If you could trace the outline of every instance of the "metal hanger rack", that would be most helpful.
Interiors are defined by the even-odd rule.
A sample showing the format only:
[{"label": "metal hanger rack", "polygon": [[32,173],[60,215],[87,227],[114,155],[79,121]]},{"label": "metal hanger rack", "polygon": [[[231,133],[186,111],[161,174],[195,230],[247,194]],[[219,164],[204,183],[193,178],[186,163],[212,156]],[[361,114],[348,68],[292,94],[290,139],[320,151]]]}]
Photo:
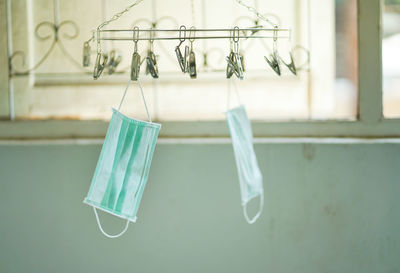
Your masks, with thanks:
[{"label": "metal hanger rack", "polygon": [[[104,22],[95,29],[91,38],[84,43],[84,59],[83,64],[70,50],[66,41],[78,40],[80,31],[78,22],[68,19],[62,19],[60,7],[60,0],[50,0],[53,4],[53,9],[49,9],[50,18],[39,22],[34,29],[34,40],[41,43],[48,42],[44,45],[40,44],[43,52],[34,63],[26,62],[27,56],[26,52],[22,50],[14,51],[12,29],[12,0],[7,0],[7,21],[9,76],[10,80],[9,91],[10,119],[15,120],[14,101],[14,79],[18,77],[24,77],[32,75],[36,77],[45,77],[46,82],[50,80],[62,81],[79,77],[79,81],[85,80],[93,71],[89,66],[93,54],[107,55],[108,60],[106,64],[102,61],[103,69],[109,74],[114,74],[122,75],[132,69],[132,64],[121,68],[121,57],[118,50],[112,46],[107,50],[106,45],[107,41],[131,42],[135,40],[132,36],[137,31],[133,29],[105,29],[109,23],[115,21],[143,0],[137,0],[128,7],[107,21],[105,0],[102,1]],[[187,30],[188,36],[192,33],[196,37],[188,37],[188,41],[202,40],[202,44],[198,43],[196,53],[201,55],[202,63],[198,63],[198,72],[222,72],[225,59],[224,49],[216,47],[207,47],[207,39],[225,39],[234,44],[233,39],[239,39],[240,41],[251,40],[242,51],[256,42],[260,42],[268,52],[272,52],[266,39],[274,39],[274,30],[277,39],[291,39],[291,30],[279,28],[280,18],[274,14],[261,14],[254,8],[244,5],[241,0],[235,1],[246,7],[252,14],[248,16],[243,16],[236,18],[232,25],[241,25],[240,21],[248,21],[251,27],[238,29],[238,37],[231,35],[233,28],[207,29],[206,17],[204,12],[205,8],[205,1],[201,1],[202,5],[202,28]],[[145,42],[159,41],[157,47],[167,58],[167,62],[176,62],[175,57],[169,55],[162,40],[179,40],[179,25],[175,18],[168,16],[158,17],[155,12],[156,0],[152,0],[153,9],[152,18],[135,18],[133,25],[144,23],[148,28],[138,30],[138,41]],[[53,54],[57,49],[65,59],[76,68],[77,72],[67,72],[39,71],[42,66]],[[309,51],[300,45],[297,45],[291,50],[307,54],[305,64],[296,64],[297,71],[309,71]],[[173,24],[172,29],[157,28],[167,21]],[[240,76],[242,72],[230,69],[227,65],[227,72]],[[192,5],[192,25],[195,25],[193,0],[189,0]],[[209,62],[211,53],[218,57],[217,62]],[[234,59],[238,60],[243,57],[238,53]],[[147,57],[140,61],[145,63],[147,71]],[[253,1],[257,8],[257,0]],[[101,49],[104,42],[104,51]],[[94,44],[97,43],[97,50]]]},{"label": "metal hanger rack", "polygon": [[[259,19],[272,26],[272,28],[266,28],[262,25],[258,25],[248,28],[240,28],[236,26],[233,28],[214,28],[210,29],[202,28],[198,29],[193,26],[188,30],[183,24],[179,29],[158,29],[155,27],[148,29],[140,29],[136,26],[132,29],[102,29],[110,23],[117,20],[129,11],[144,0],[137,0],[120,12],[98,26],[89,40],[84,43],[83,54],[83,66],[87,68],[90,64],[90,54],[91,50],[90,43],[96,41],[97,55],[93,73],[94,79],[98,79],[105,68],[108,68],[109,74],[113,73],[120,62],[122,57],[113,52],[109,54],[103,52],[102,47],[102,41],[132,41],[135,45],[135,49],[132,57],[131,70],[131,80],[135,81],[138,80],[141,65],[145,62],[146,66],[146,74],[150,74],[154,79],[159,77],[156,54],[153,51],[153,41],[179,40],[179,44],[176,46],[175,51],[179,65],[182,71],[189,74],[192,79],[197,78],[196,59],[193,49],[193,41],[198,40],[221,39],[229,40],[230,46],[230,52],[226,58],[227,63],[226,74],[227,79],[234,75],[243,80],[244,69],[243,54],[239,50],[239,41],[245,39],[273,39],[273,50],[270,50],[269,57],[264,56],[265,60],[270,67],[280,76],[283,64],[296,76],[297,71],[291,50],[289,53],[290,57],[290,63],[286,63],[281,57],[278,52],[277,43],[279,39],[291,39],[291,30],[282,28],[258,12],[256,9],[245,4],[240,0],[236,0],[237,3],[245,7]],[[142,59],[137,50],[139,41],[149,41],[150,45],[146,57]],[[187,44],[182,55],[180,47],[187,39],[190,43],[190,48]],[[159,35],[163,32],[163,36]]]}]

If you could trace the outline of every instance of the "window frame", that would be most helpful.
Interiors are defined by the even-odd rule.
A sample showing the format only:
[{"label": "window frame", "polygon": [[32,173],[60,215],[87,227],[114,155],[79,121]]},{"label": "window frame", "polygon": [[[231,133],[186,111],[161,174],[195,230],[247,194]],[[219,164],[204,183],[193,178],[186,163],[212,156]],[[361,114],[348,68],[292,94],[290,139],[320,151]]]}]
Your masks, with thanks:
[{"label": "window frame", "polygon": [[[358,99],[358,115],[355,121],[328,120],[320,121],[313,120],[278,122],[252,122],[254,137],[370,137],[400,137],[400,119],[385,119],[383,115],[382,72],[382,36],[381,25],[383,1],[369,0],[358,0],[358,73],[359,77],[358,88],[359,92]],[[104,137],[108,125],[107,121],[52,120],[30,121],[7,121],[0,121],[0,139],[81,138],[99,138]],[[225,121],[199,122],[162,122],[162,129],[159,137],[170,138],[227,137],[228,133]],[[0,83],[0,98],[9,100],[9,87],[12,83],[9,78]],[[0,0],[0,14],[5,16],[7,9],[6,0]],[[0,50],[0,60],[9,60],[4,50]],[[7,30],[7,23],[3,18],[0,22],[0,29]],[[8,67],[4,67],[0,74],[8,73]]]}]

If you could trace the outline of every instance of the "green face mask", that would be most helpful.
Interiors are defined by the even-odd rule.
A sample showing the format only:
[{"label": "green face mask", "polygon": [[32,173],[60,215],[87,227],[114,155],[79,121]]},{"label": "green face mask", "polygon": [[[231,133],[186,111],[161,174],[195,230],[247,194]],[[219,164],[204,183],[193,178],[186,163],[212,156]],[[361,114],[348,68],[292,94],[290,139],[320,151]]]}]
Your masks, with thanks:
[{"label": "green face mask", "polygon": [[[161,125],[152,122],[145,102],[142,88],[139,82],[138,83],[141,90],[147,113],[150,121],[148,122],[132,119],[119,112],[122,103],[129,86],[129,82],[122,99],[118,110],[113,109],[113,113],[102,149],[88,194],[84,201],[87,204],[93,206],[97,221],[100,229],[106,237],[115,238],[121,236],[127,229],[130,221],[135,222],[137,212],[146,183],[156,142]],[[125,228],[119,235],[109,235],[102,229],[96,209],[100,209],[109,213],[127,220]]]},{"label": "green face mask", "polygon": [[[263,179],[257,161],[253,146],[253,138],[251,124],[247,116],[244,106],[240,106],[235,108],[231,109],[226,112],[226,118],[232,141],[236,164],[238,172],[242,203],[244,215],[246,220],[249,224],[253,224],[260,216],[263,208],[264,195],[263,190]],[[251,220],[248,216],[247,211],[247,204],[256,197],[259,197],[260,203],[258,212]]]}]

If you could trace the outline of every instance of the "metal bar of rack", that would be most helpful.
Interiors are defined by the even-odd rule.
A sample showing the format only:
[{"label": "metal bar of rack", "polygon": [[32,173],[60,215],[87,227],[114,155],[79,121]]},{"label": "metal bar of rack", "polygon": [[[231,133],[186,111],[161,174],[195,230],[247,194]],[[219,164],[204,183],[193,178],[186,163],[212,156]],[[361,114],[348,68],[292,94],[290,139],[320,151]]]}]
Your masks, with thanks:
[{"label": "metal bar of rack", "polygon": [[[291,34],[291,29],[274,28],[244,28],[236,29],[222,28],[220,29],[188,29],[184,30],[180,29],[139,29],[139,33],[145,33],[172,32],[181,33],[200,32],[204,33],[211,32],[229,32],[238,31],[241,35],[218,35],[208,36],[203,34],[203,36],[196,36],[190,38],[195,40],[214,39],[231,39],[235,38],[244,39],[256,39],[254,38],[269,39],[275,38],[280,39],[289,39]],[[130,29],[106,29],[104,30],[100,30],[100,35],[99,40],[108,41],[128,41],[133,40],[133,36],[117,37],[114,36],[110,37],[103,35],[110,32],[114,34],[119,32],[132,34],[136,30]],[[181,40],[184,38],[180,36],[176,36],[160,37],[155,36],[151,37],[139,37],[138,41],[163,40]],[[275,33],[272,35],[254,35],[255,33],[259,33],[262,32],[268,32]],[[188,34],[184,39],[189,39]],[[249,32],[252,34],[247,34]],[[282,34],[279,33],[286,33]]]},{"label": "metal bar of rack", "polygon": [[[238,31],[266,31],[275,32],[273,31],[280,32],[288,32],[292,31],[290,29],[278,28],[258,28],[252,27],[254,28],[239,28],[235,30]],[[190,31],[199,32],[218,32],[229,31],[233,31],[236,29],[232,28],[210,29],[206,29],[202,28],[204,29],[186,29],[186,32],[192,32]],[[184,30],[180,29],[139,29],[139,32],[180,32],[178,31],[184,32]],[[132,29],[103,29],[99,31],[102,32],[132,32],[136,30]]]},{"label": "metal bar of rack", "polygon": [[[105,41],[129,41],[133,40],[133,38],[125,37],[103,37],[98,40]],[[153,41],[162,40],[179,40],[179,37],[156,37],[152,38],[140,38],[136,40],[141,41],[146,41],[155,40]],[[201,36],[193,38],[194,40],[211,39],[231,39],[234,37],[232,36]],[[271,39],[275,37],[273,36],[240,36],[237,38],[242,39],[251,39],[256,38]],[[277,38],[279,39],[286,38],[290,38],[287,36],[281,36]]]}]

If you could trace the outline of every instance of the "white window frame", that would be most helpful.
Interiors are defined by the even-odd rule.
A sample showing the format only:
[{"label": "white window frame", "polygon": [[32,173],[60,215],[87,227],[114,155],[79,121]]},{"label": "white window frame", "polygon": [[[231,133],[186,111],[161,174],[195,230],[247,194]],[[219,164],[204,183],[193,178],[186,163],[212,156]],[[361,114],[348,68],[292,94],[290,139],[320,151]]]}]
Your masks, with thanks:
[{"label": "white window frame", "polygon": [[[382,91],[382,56],[381,21],[383,1],[371,0],[358,0],[358,55],[359,78],[358,115],[355,121],[315,121],[311,120],[282,122],[253,122],[253,129],[255,137],[361,137],[365,138],[392,137],[400,137],[400,119],[387,119],[383,118]],[[41,121],[0,121],[0,139],[81,138],[100,138],[104,136],[109,122],[103,121],[51,120],[43,120]],[[228,131],[224,121],[215,121],[211,122],[162,122],[162,129],[159,137],[171,138],[196,137],[228,137]],[[0,72],[0,101],[9,101],[8,92],[11,82],[8,77],[8,67],[3,67]],[[4,32],[7,28],[6,15],[6,0],[0,0],[0,29]],[[0,42],[0,63],[8,63],[8,55],[3,46],[7,43],[3,38]]]}]

